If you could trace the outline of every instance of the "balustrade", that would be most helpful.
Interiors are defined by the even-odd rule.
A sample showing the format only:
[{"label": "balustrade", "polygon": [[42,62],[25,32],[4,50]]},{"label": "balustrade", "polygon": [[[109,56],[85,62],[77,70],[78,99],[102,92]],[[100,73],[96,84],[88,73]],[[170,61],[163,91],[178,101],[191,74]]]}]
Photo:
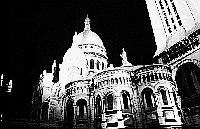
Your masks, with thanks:
[{"label": "balustrade", "polygon": [[161,54],[154,58],[155,60],[162,59],[163,64],[164,63],[168,63],[176,58],[177,58],[183,55],[189,51],[192,51],[190,50],[194,49],[200,45],[200,39],[197,37],[200,36],[200,29],[196,31],[189,35],[189,36],[178,42],[165,51],[161,53]]}]

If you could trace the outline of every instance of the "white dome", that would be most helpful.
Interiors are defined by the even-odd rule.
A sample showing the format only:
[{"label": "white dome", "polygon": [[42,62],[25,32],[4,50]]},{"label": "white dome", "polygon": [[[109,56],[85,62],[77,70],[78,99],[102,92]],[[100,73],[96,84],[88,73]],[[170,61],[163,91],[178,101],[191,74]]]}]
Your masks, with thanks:
[{"label": "white dome", "polygon": [[104,48],[103,43],[100,37],[94,32],[90,30],[86,30],[78,34],[76,38],[77,38],[77,43],[76,41],[77,45],[86,44],[92,44],[97,45]]},{"label": "white dome", "polygon": [[85,27],[83,32],[82,32],[77,35],[76,33],[75,36],[73,38],[73,43],[78,46],[78,45],[89,44],[93,44],[101,47],[104,48],[103,43],[101,39],[95,32],[91,31],[90,24],[90,20],[87,15],[87,19],[86,17],[84,24],[85,22]]}]

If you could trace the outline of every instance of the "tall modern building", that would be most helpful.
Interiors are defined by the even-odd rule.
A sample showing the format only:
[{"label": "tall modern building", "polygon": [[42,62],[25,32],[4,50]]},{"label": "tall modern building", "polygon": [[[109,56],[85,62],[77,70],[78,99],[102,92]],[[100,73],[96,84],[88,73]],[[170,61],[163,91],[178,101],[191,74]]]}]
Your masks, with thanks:
[{"label": "tall modern building", "polygon": [[111,64],[109,64],[106,49],[100,37],[94,32],[90,26],[90,18],[87,16],[84,23],[85,27],[81,33],[75,32],[71,46],[64,55],[61,65],[54,60],[51,73],[44,70],[40,77],[38,85],[34,89],[32,104],[33,104],[32,113],[32,119],[57,122],[61,122],[69,128],[108,129],[131,128],[147,128],[151,127],[176,128],[180,128],[183,126],[200,126],[199,106],[200,90],[200,16],[200,6],[197,0],[195,4],[193,0],[146,0],[147,7],[153,30],[157,46],[157,50],[153,59],[155,63],[151,65],[137,65],[135,66],[128,62],[126,51],[123,49],[121,54],[122,62],[121,67],[115,67]]}]

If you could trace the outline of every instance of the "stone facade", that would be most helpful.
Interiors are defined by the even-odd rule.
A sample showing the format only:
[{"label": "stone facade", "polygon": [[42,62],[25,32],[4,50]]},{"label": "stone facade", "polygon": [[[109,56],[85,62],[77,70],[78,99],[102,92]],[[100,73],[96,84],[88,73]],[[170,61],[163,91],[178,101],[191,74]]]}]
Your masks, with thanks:
[{"label": "stone facade", "polygon": [[[108,59],[105,48],[101,39],[96,33],[91,30],[90,25],[90,20],[87,15],[85,22],[85,26],[84,31],[78,34],[74,33],[72,47],[68,49],[63,58],[63,62],[59,65],[55,60],[52,66],[52,72],[48,73],[45,71],[41,74],[39,84],[35,90],[33,100],[38,100],[33,102],[33,114],[37,114],[39,120],[44,120],[60,122],[69,128],[93,128],[97,129],[104,128],[112,129],[127,128],[140,128],[159,127],[169,128],[187,126],[200,126],[199,120],[200,70],[200,28],[198,20],[198,15],[194,12],[185,14],[190,18],[180,20],[185,17],[183,13],[179,13],[183,6],[186,9],[196,7],[195,5],[189,6],[191,1],[189,3],[185,1],[180,5],[176,2],[172,0],[146,0],[148,10],[158,49],[157,50],[154,57],[155,64],[149,65],[140,65],[134,66],[128,62],[127,56],[124,48],[121,55],[123,64],[119,67],[115,67],[111,64],[108,65]],[[164,15],[162,12],[169,7],[171,11],[171,15],[167,15],[166,19],[175,18],[176,23],[171,24],[167,27],[163,21]],[[191,28],[187,22],[193,18]],[[158,40],[158,33],[163,34],[162,38]],[[164,31],[157,32],[158,26]],[[164,7],[160,6],[165,3]],[[176,11],[173,6],[177,7]],[[172,29],[172,25],[176,27]]]}]

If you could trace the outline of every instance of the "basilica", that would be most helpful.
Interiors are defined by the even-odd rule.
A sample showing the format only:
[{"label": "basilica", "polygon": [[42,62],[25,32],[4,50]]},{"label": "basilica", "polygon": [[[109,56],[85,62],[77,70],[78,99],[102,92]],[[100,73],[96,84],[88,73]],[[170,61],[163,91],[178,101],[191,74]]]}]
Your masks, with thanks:
[{"label": "basilica", "polygon": [[[200,9],[190,0],[180,0],[184,2],[172,0],[146,0],[147,7],[157,47],[157,50],[153,59],[154,63],[151,65],[132,65],[129,61],[125,49],[122,49],[121,58],[122,62],[120,67],[116,67],[108,63],[108,56],[102,40],[90,27],[90,18],[87,16],[84,23],[85,25],[83,32],[79,33],[75,32],[71,46],[66,52],[61,63],[54,61],[51,72],[43,71],[37,85],[34,90],[32,102],[32,109],[31,118],[43,121],[61,122],[67,128],[80,129],[78,128],[91,129],[148,128],[152,127],[156,128],[177,128],[193,126],[200,126],[200,47],[200,13]],[[184,9],[186,13],[182,12]]]}]

